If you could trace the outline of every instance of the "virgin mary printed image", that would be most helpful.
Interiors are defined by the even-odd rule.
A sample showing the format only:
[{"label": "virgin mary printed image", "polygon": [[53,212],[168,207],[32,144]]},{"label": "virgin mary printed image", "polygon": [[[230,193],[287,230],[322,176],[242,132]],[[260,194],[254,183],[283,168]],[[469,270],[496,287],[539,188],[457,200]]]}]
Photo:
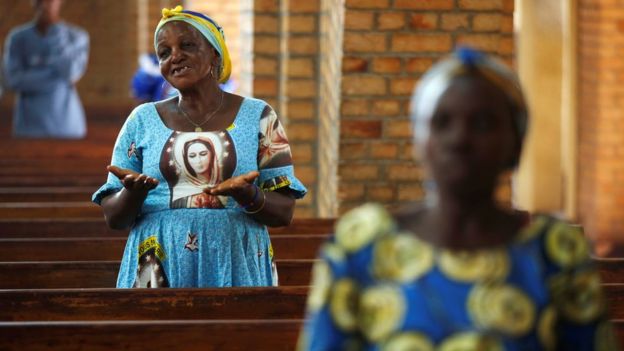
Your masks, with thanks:
[{"label": "virgin mary printed image", "polygon": [[173,132],[162,153],[160,166],[161,171],[168,182],[171,190],[170,208],[224,208],[226,198],[211,195],[204,193],[203,189],[212,187],[230,177],[236,164],[236,155],[229,134],[225,132],[215,132],[189,133]]}]

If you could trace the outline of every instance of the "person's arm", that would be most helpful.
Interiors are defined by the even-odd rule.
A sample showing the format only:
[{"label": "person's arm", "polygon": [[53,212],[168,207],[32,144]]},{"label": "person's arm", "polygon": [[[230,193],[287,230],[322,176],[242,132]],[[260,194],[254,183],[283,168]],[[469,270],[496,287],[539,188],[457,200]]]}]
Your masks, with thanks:
[{"label": "person's arm", "polygon": [[261,223],[268,226],[285,226],[291,223],[293,214],[295,201],[293,196],[288,189],[279,189],[275,191],[264,191],[254,183],[255,179],[259,176],[259,172],[253,171],[243,175],[231,178],[204,192],[213,195],[231,196],[244,208],[245,212]]},{"label": "person's arm", "polygon": [[16,37],[16,33],[12,33],[6,40],[3,61],[3,69],[4,83],[7,88],[14,91],[26,93],[35,92],[43,92],[48,91],[53,88],[57,78],[53,69],[48,66],[39,66],[29,67],[22,61],[25,59],[23,56],[22,49],[20,41]]},{"label": "person's arm", "polygon": [[99,188],[93,195],[92,200],[103,208],[104,216],[109,227],[113,229],[125,229],[132,225],[139,214],[149,191],[159,185],[157,180],[144,174],[143,167],[143,149],[141,145],[142,135],[138,130],[138,121],[141,108],[136,108],[128,118],[121,129],[114,146],[111,163],[107,168],[108,176],[106,183]]},{"label": "person's arm", "polygon": [[58,73],[59,77],[72,83],[76,83],[82,76],[85,72],[87,67],[89,52],[89,37],[88,33],[80,29],[68,28],[67,33],[59,43],[55,51],[56,54],[48,60],[48,64]]},{"label": "person's arm", "polygon": [[554,225],[548,231],[545,238],[545,251],[547,258],[547,266],[550,272],[547,280],[552,298],[552,307],[545,309],[540,318],[547,321],[549,313],[554,316],[554,336],[551,340],[557,343],[555,349],[568,351],[619,350],[612,325],[609,319],[606,297],[602,289],[600,274],[596,269],[589,255],[590,247],[580,228],[558,221],[554,221]]},{"label": "person's arm", "polygon": [[144,174],[140,174],[131,170],[119,168],[115,166],[110,165],[106,168],[119,179],[123,183],[124,188],[117,192],[103,198],[101,202],[106,222],[111,229],[125,229],[131,226],[138,215],[149,191],[155,188],[158,184],[158,180]]}]

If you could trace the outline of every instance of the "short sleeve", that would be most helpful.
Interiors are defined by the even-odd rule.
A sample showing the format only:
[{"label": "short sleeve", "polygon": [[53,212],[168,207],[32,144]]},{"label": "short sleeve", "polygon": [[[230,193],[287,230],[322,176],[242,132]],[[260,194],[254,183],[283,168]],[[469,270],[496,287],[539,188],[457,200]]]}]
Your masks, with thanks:
[{"label": "short sleeve", "polygon": [[557,337],[558,349],[567,350],[619,350],[613,334],[612,326],[609,320],[606,297],[602,289],[600,275],[590,257],[590,246],[580,227],[571,225],[562,221],[553,219],[544,235],[544,250],[550,273],[547,281],[549,286],[553,306],[557,316],[555,330]]},{"label": "short sleeve", "polygon": [[[137,145],[137,118],[139,107],[137,107],[130,115],[122,127],[115,143],[112,156],[111,164],[120,168],[129,169],[142,174],[142,154],[141,150]],[[119,179],[111,173],[108,173],[107,181],[92,195],[92,201],[100,205],[103,198],[122,189],[123,185]]]},{"label": "short sleeve", "polygon": [[288,187],[292,192],[296,198],[301,198],[306,194],[307,190],[303,184],[296,178],[292,161],[292,156],[290,146],[284,129],[275,112],[268,104],[264,109],[261,116],[260,121],[258,156],[258,168],[260,173],[259,180],[261,188],[266,191],[273,191],[279,189]]}]

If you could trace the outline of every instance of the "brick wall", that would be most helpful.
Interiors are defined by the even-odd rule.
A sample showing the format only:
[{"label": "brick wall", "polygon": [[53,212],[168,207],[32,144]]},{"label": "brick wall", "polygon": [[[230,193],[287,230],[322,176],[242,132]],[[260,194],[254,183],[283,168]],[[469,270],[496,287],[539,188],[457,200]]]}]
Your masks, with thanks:
[{"label": "brick wall", "polygon": [[[423,1],[401,0],[346,0],[343,63],[339,175],[340,213],[365,201],[376,201],[392,205],[423,198],[422,184],[423,174],[421,163],[413,160],[409,118],[409,98],[419,77],[435,60],[451,51],[457,44],[466,43],[498,55],[510,63],[513,55],[513,0],[435,0]],[[503,189],[499,193],[508,199],[510,191]]]},{"label": "brick wall", "polygon": [[599,254],[607,252],[608,248],[601,245],[602,240],[617,239],[621,244],[624,230],[624,92],[621,81],[624,76],[624,65],[622,59],[622,47],[624,43],[624,4],[618,1],[596,0],[580,0],[578,4],[579,62],[579,161],[578,165],[579,177],[579,213],[587,234],[599,241],[597,248]]}]

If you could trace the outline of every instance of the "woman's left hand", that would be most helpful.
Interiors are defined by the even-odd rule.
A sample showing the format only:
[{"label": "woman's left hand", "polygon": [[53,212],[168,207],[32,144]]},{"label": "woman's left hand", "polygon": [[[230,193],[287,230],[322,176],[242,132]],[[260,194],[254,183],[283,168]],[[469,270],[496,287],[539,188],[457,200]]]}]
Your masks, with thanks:
[{"label": "woman's left hand", "polygon": [[259,175],[259,171],[252,171],[245,174],[230,178],[222,182],[211,188],[204,189],[204,192],[210,195],[230,196],[240,203],[248,203],[252,201],[256,191],[254,188],[253,184],[255,180]]}]

